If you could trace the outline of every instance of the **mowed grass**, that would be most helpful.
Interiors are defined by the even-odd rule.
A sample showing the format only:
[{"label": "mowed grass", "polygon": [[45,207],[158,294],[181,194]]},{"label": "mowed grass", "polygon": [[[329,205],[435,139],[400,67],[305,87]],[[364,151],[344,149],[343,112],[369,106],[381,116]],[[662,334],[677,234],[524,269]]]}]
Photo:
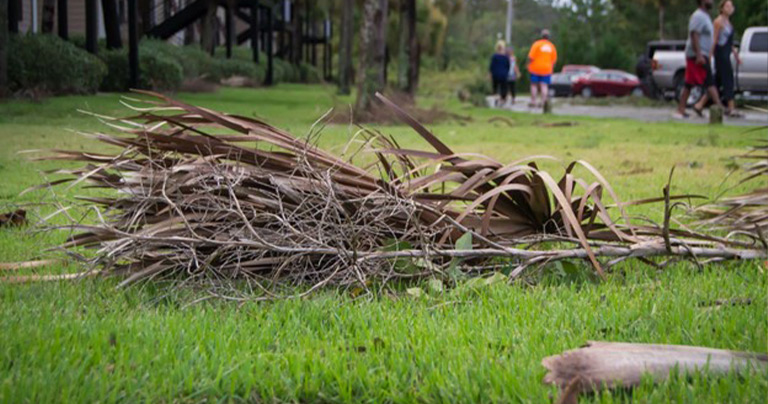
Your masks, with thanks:
[{"label": "mowed grass", "polygon": [[[708,266],[701,270],[685,262],[660,271],[639,263],[622,264],[602,283],[559,277],[555,268],[545,268],[537,284],[472,288],[464,286],[415,299],[402,291],[355,298],[344,290],[324,290],[306,299],[242,304],[218,300],[187,306],[200,292],[186,290],[173,292],[151,285],[116,291],[117,280],[91,279],[85,281],[21,285],[0,284],[0,402],[188,402],[211,401],[293,402],[546,402],[557,392],[540,382],[545,373],[540,359],[594,340],[683,344],[766,353],[768,342],[766,270],[762,261]],[[445,122],[429,127],[455,151],[484,153],[504,162],[542,153],[562,160],[543,164],[557,176],[565,162],[583,158],[598,167],[625,200],[659,196],[672,166],[676,166],[672,192],[717,196],[737,154],[767,134],[737,128],[505,114],[514,124],[488,122],[501,112],[464,107],[451,99],[432,98],[424,101],[473,118],[467,123]],[[109,131],[94,118],[76,112],[76,108],[114,116],[127,115],[117,95],[55,98],[38,103],[16,101],[0,105],[0,211],[54,199],[48,190],[17,196],[22,190],[45,180],[39,172],[63,166],[61,162],[29,162],[18,150],[46,148],[98,150],[104,147],[71,131]],[[213,94],[179,94],[182,100],[215,109],[262,118],[297,135],[307,133],[318,118],[334,105],[343,108],[352,100],[335,97],[331,87],[282,85],[272,89],[225,89]],[[753,372],[745,375],[676,377],[660,386],[647,381],[635,391],[610,392],[584,399],[597,402],[763,402],[768,393],[768,374]],[[64,233],[35,233],[28,229],[0,229],[0,262],[10,262],[49,256],[42,251],[65,239]],[[338,153],[358,128],[343,124],[326,126],[319,144]],[[382,132],[393,134],[404,147],[428,148],[411,130],[402,126],[378,126]],[[751,305],[707,307],[707,301],[732,298],[751,298]],[[56,195],[64,199],[92,191],[59,187]],[[659,218],[661,207],[642,207],[631,212]],[[46,268],[39,273],[73,272],[80,268],[74,265]],[[570,127],[546,127],[541,124],[566,121],[577,123]],[[45,214],[55,209],[41,204],[34,213]]]}]

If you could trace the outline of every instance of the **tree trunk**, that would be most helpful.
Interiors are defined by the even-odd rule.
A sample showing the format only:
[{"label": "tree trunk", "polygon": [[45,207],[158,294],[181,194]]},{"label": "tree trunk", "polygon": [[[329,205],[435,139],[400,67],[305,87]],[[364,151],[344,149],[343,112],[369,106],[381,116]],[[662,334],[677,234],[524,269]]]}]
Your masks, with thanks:
[{"label": "tree trunk", "polygon": [[292,33],[290,37],[291,43],[290,47],[291,53],[291,61],[297,65],[301,63],[302,57],[302,45],[303,41],[302,20],[303,16],[301,4],[298,1],[293,4],[291,19],[291,31]]},{"label": "tree trunk", "polygon": [[355,109],[358,113],[364,113],[370,111],[375,97],[375,93],[383,90],[385,86],[385,73],[386,35],[388,0],[365,0],[363,8],[363,23],[360,32],[361,44],[360,48],[361,53],[358,76],[358,91]]},{"label": "tree trunk", "polygon": [[208,6],[207,11],[203,18],[201,25],[201,45],[204,51],[205,51],[212,55],[214,54],[216,43],[216,38],[214,37],[218,35],[216,20],[217,2],[216,0],[208,0]]},{"label": "tree trunk", "polygon": [[118,49],[122,47],[119,16],[117,1],[115,0],[102,0],[102,4],[103,18],[106,34],[107,45],[108,49]]},{"label": "tree trunk", "polygon": [[8,10],[9,9],[8,0],[0,0],[0,98],[5,98],[8,94],[8,86],[7,63],[9,34],[8,19],[9,15]]},{"label": "tree trunk", "polygon": [[56,0],[43,0],[42,17],[42,32],[48,34],[53,33],[56,5]]},{"label": "tree trunk", "polygon": [[152,27],[152,20],[151,16],[153,11],[154,1],[150,0],[138,0],[138,9],[140,17],[141,23],[141,33],[145,33],[149,31]]},{"label": "tree trunk", "polygon": [[416,90],[416,86],[418,63],[418,39],[416,31],[416,0],[402,0],[401,6],[400,23],[400,46],[398,58],[398,85],[401,90],[413,96]]},{"label": "tree trunk", "polygon": [[343,0],[340,33],[339,58],[339,93],[344,94],[349,94],[351,85],[353,72],[352,63],[352,55],[354,28],[354,0]]},{"label": "tree trunk", "polygon": [[664,38],[664,30],[665,10],[665,6],[662,2],[659,6],[659,40],[663,40]]}]

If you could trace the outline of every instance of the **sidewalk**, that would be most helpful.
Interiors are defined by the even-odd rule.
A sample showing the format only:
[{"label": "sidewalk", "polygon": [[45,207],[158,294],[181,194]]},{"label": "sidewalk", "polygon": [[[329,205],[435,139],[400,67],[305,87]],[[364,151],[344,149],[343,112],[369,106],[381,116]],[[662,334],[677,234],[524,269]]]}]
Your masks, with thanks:
[{"label": "sidewalk", "polygon": [[[599,117],[597,118],[624,118],[647,122],[666,122],[670,121],[700,124],[709,124],[708,111],[705,110],[703,118],[699,118],[690,110],[691,117],[684,120],[673,119],[674,108],[668,108],[622,105],[607,106],[589,105],[579,104],[578,99],[566,98],[555,98],[552,109],[554,115]],[[763,125],[768,126],[768,114],[744,109],[739,111],[745,114],[744,118],[724,118],[724,124],[736,126],[758,126]],[[542,114],[542,108],[529,108],[528,104],[530,100],[530,96],[518,96],[515,104],[497,108],[516,112],[536,114]],[[494,97],[489,95],[486,100],[488,106],[492,108]]]}]

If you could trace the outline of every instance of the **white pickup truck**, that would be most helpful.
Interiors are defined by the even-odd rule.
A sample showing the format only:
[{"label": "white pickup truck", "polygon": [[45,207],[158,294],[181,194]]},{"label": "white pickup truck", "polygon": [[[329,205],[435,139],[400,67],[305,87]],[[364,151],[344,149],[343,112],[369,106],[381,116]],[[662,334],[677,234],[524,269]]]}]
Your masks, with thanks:
[{"label": "white pickup truck", "polygon": [[[751,27],[744,32],[739,47],[739,55],[742,61],[741,65],[736,64],[735,57],[731,56],[734,69],[736,92],[748,97],[768,95],[768,27]],[[685,59],[684,51],[676,50],[660,50],[653,53],[652,70],[652,76],[655,87],[665,94],[673,96],[677,99],[684,85]],[[694,103],[703,95],[702,88],[692,90],[688,103]]]}]

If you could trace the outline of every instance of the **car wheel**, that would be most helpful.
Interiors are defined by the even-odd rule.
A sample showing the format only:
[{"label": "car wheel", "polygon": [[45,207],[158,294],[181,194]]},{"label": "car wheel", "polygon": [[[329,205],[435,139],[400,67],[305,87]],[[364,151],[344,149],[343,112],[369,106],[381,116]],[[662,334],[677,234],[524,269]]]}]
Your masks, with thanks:
[{"label": "car wheel", "polygon": [[631,94],[634,97],[642,97],[644,94],[642,88],[638,87],[632,90]]},{"label": "car wheel", "polygon": [[586,98],[590,98],[593,96],[593,92],[591,88],[589,87],[584,87],[581,91],[581,96]]}]

